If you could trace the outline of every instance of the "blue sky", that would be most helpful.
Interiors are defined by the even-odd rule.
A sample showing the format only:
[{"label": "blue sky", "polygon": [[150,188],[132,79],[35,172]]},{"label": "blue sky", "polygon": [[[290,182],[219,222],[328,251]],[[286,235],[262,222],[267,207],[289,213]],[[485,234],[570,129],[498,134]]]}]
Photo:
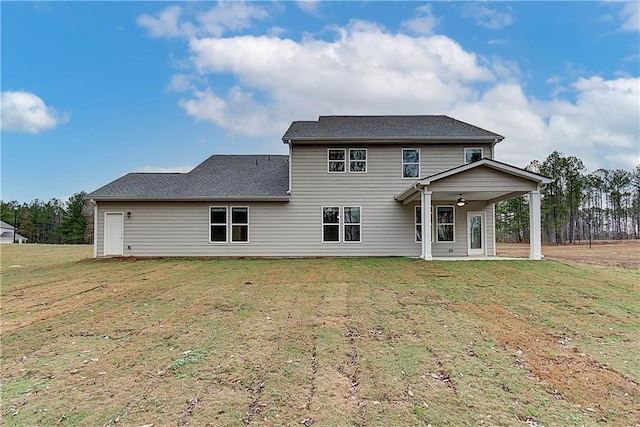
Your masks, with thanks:
[{"label": "blue sky", "polygon": [[2,200],[64,199],[80,191],[90,192],[130,171],[187,171],[214,153],[286,153],[280,138],[293,120],[315,120],[321,114],[445,114],[507,136],[497,147],[496,159],[523,167],[534,159],[542,160],[554,150],[582,158],[589,172],[601,168],[631,170],[640,160],[640,3],[610,2],[292,2],[238,2],[1,2],[2,172]]}]

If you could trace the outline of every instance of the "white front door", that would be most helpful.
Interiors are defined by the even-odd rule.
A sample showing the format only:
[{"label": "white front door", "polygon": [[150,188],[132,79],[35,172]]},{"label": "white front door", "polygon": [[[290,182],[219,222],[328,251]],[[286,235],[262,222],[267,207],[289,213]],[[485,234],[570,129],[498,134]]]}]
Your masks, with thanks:
[{"label": "white front door", "polygon": [[481,212],[469,212],[467,215],[467,226],[468,256],[474,256],[485,255],[485,214]]},{"label": "white front door", "polygon": [[123,255],[123,213],[105,213],[105,232],[104,255]]}]

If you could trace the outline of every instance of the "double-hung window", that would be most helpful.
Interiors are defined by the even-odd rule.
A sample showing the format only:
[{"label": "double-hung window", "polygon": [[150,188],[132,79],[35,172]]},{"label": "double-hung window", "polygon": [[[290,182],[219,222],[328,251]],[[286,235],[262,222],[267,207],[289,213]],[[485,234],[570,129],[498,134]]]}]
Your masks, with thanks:
[{"label": "double-hung window", "polygon": [[402,178],[419,178],[420,172],[420,149],[402,149]]},{"label": "double-hung window", "polygon": [[343,209],[343,226],[344,232],[343,234],[345,242],[361,242],[361,212],[360,207],[346,207],[346,205]]},{"label": "double-hung window", "polygon": [[249,207],[237,207],[215,206],[210,208],[210,243],[226,243],[230,241],[233,243],[245,243],[249,241]]},{"label": "double-hung window", "polygon": [[227,243],[227,207],[210,207],[210,241],[218,243]]},{"label": "double-hung window", "polygon": [[249,238],[248,232],[249,224],[249,211],[248,207],[231,207],[231,242],[248,242]]},{"label": "double-hung window", "polygon": [[322,223],[323,229],[322,242],[339,242],[340,238],[339,233],[340,225],[340,221],[339,216],[340,208],[336,206],[332,207],[322,207]]},{"label": "double-hung window", "polygon": [[352,206],[328,206],[322,207],[322,243],[357,243],[361,242],[361,208]]},{"label": "double-hung window", "polygon": [[466,164],[478,161],[482,159],[483,157],[483,149],[481,148],[465,148],[464,151],[465,160],[465,164]]},{"label": "double-hung window", "polygon": [[346,172],[346,149],[328,149],[328,173],[342,173]]},{"label": "double-hung window", "polygon": [[[421,210],[421,206],[417,205],[415,208],[415,242],[422,242],[422,230],[423,230]],[[431,222],[433,225],[433,207],[431,213]],[[433,234],[431,234],[431,241],[433,241]]]},{"label": "double-hung window", "polygon": [[349,149],[349,173],[365,173],[367,170],[367,149]]},{"label": "double-hung window", "polygon": [[421,206],[415,206],[415,241],[417,242],[421,242],[422,240],[422,223]]},{"label": "double-hung window", "polygon": [[437,242],[454,242],[454,206],[437,206],[436,210],[437,232]]},{"label": "double-hung window", "polygon": [[328,149],[328,173],[343,173],[347,172],[352,173],[367,173],[367,149],[363,148],[352,148],[348,149]]}]

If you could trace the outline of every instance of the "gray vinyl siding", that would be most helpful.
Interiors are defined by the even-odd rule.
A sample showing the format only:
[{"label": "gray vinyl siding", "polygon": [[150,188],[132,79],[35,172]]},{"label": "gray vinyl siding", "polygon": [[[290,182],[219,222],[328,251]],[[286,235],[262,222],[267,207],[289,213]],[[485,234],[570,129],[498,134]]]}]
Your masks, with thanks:
[{"label": "gray vinyl siding", "polygon": [[463,187],[466,192],[477,191],[487,191],[493,189],[504,190],[514,192],[527,192],[537,189],[537,183],[520,177],[513,176],[509,176],[509,179],[505,179],[505,174],[489,167],[481,166],[435,182],[429,185],[429,191],[456,191]]},{"label": "gray vinyl siding", "polygon": [[[319,256],[420,256],[421,248],[414,235],[414,204],[404,205],[394,200],[394,196],[408,187],[414,180],[402,178],[402,148],[420,148],[421,178],[464,164],[464,147],[483,147],[485,157],[492,157],[491,144],[419,145],[409,143],[389,145],[294,145],[291,151],[291,200],[287,202],[98,202],[98,224],[96,232],[97,256],[104,256],[104,228],[105,212],[131,212],[131,217],[124,216],[124,256],[259,256],[272,257]],[[249,243],[209,243],[209,210],[210,206],[249,206]],[[361,210],[361,243],[322,243],[322,206],[359,206]],[[461,256],[467,254],[466,231],[466,209],[486,212],[487,243],[493,245],[493,213],[491,205],[469,206],[462,209],[456,208],[455,219],[455,243],[434,243],[434,256]],[[327,149],[332,148],[367,148],[367,173],[327,173]],[[434,201],[433,205],[452,205],[454,201]],[[494,249],[487,247],[487,254],[491,255]],[[342,240],[343,228],[341,224],[340,232]]]}]

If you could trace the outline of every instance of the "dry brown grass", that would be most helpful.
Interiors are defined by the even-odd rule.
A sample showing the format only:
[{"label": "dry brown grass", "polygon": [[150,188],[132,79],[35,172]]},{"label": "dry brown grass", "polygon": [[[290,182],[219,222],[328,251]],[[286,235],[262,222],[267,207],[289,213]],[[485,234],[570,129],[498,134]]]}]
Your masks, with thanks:
[{"label": "dry brown grass", "polygon": [[[594,241],[590,247],[588,242],[569,243],[564,245],[555,245],[547,244],[543,245],[542,252],[547,259],[556,260],[565,262],[582,263],[636,269],[640,269],[640,240],[618,240],[616,241]],[[498,244],[497,255],[527,258],[529,253],[529,248],[528,244]]]},{"label": "dry brown grass", "polygon": [[605,420],[615,425],[635,425],[640,419],[640,307],[640,271],[544,261],[431,262],[403,259],[197,260],[190,259],[130,260],[90,260],[91,248],[53,247],[18,245],[2,249],[2,371],[2,423],[6,425],[292,425],[487,425],[592,425]]}]

